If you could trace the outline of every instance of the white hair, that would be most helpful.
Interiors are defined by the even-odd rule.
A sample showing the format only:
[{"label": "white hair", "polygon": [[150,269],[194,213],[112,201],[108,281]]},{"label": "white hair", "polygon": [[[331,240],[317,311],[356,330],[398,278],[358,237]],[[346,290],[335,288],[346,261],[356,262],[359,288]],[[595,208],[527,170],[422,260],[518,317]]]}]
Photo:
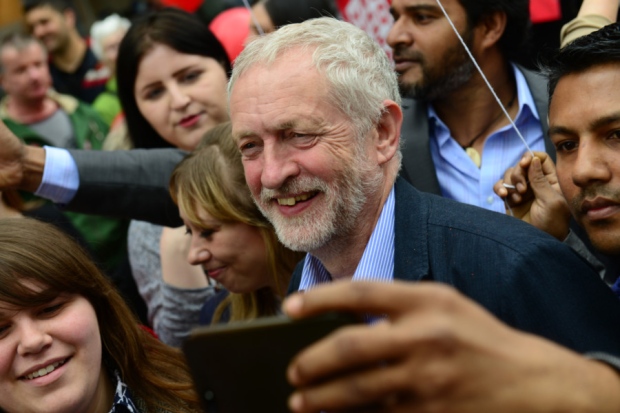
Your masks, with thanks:
[{"label": "white hair", "polygon": [[104,19],[96,22],[91,27],[90,33],[91,41],[91,48],[97,59],[101,60],[103,56],[102,41],[108,36],[120,30],[127,31],[131,25],[129,20],[120,16],[117,14],[112,14]]},{"label": "white hair", "polygon": [[384,50],[362,30],[348,23],[329,17],[322,17],[295,24],[287,25],[270,34],[258,38],[247,45],[236,60],[228,86],[229,97],[233,89],[235,82],[249,69],[255,65],[261,64],[270,65],[278,57],[293,49],[300,49],[305,52],[312,53],[312,62],[319,72],[324,74],[330,88],[330,101],[351,119],[357,130],[358,136],[364,136],[379,120],[384,110],[383,100],[389,99],[400,105],[401,101],[396,75]]}]

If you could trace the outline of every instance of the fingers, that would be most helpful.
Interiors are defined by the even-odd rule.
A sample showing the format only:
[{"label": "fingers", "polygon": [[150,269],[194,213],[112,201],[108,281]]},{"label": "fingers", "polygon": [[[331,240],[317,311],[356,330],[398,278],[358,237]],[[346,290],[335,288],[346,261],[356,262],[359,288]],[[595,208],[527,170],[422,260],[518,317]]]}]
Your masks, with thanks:
[{"label": "fingers", "polygon": [[[476,304],[458,294],[452,288],[436,283],[419,283],[415,285],[402,282],[386,283],[337,282],[323,287],[319,287],[287,299],[284,304],[285,312],[296,318],[309,316],[328,311],[342,311],[366,314],[383,314],[388,317],[386,321],[372,326],[363,325],[343,328],[314,344],[297,355],[289,367],[288,376],[293,386],[301,386],[354,369],[373,367],[379,363],[399,357],[412,350],[415,342],[418,346],[421,342],[449,337],[453,327],[452,319],[456,316],[472,313],[471,308],[479,308]],[[402,328],[400,321],[406,314],[407,328]]]},{"label": "fingers", "polygon": [[[523,155],[518,164],[513,167],[507,169],[503,178],[496,183],[493,188],[495,193],[507,202],[509,207],[514,207],[526,202],[529,202],[531,198],[531,193],[528,197],[528,186],[529,180],[528,173],[533,157],[529,152]],[[545,163],[545,169],[555,176],[555,168],[551,159],[545,152],[534,152],[535,156]]]},{"label": "fingers", "polygon": [[336,372],[342,373],[353,369],[358,370],[362,369],[375,368],[386,360],[397,357],[403,352],[404,344],[409,339],[384,323],[376,326],[359,325],[359,326],[342,328],[304,350],[293,359],[287,372],[290,382],[295,386],[304,386],[312,383],[323,377],[330,377]]},{"label": "fingers", "polygon": [[460,295],[453,289],[447,285],[436,283],[409,283],[396,281],[392,283],[379,283],[339,281],[317,287],[302,294],[295,294],[286,299],[283,304],[283,311],[292,318],[302,318],[330,311],[336,311],[353,312],[359,314],[387,315],[389,317],[397,316],[404,312],[431,305],[438,305],[451,302]]},{"label": "fingers", "polygon": [[357,371],[339,376],[333,380],[322,382],[318,385],[297,390],[291,397],[289,401],[289,406],[293,412],[307,412],[351,410],[365,406],[364,411],[372,411],[390,400],[392,396],[404,390],[408,381],[412,379],[400,365],[383,365],[377,364],[362,371]]},{"label": "fingers", "polygon": [[569,229],[570,211],[567,203],[557,184],[552,183],[553,179],[557,183],[557,178],[555,174],[555,168],[550,160],[546,163],[537,158],[533,158],[528,174],[530,181],[530,185],[534,194],[538,208],[536,208],[536,213],[531,215],[531,223],[540,229],[560,240],[564,240],[568,233]]},{"label": "fingers", "polygon": [[563,205],[566,203],[557,183],[557,177],[553,163],[550,159],[544,162],[537,158],[534,158],[529,169],[528,174],[530,184],[535,196],[539,203],[549,205],[553,203],[559,203]]},{"label": "fingers", "polygon": [[527,170],[529,167],[531,160],[531,155],[527,152],[521,159],[518,164],[513,167],[507,169],[504,175],[503,179],[499,180],[494,186],[494,192],[499,196],[515,205],[522,202],[522,196],[527,190]]},{"label": "fingers", "polygon": [[[471,332],[471,326],[461,327],[458,317],[448,319],[442,315],[421,313],[394,323],[386,323],[373,327],[355,327],[343,329],[300,353],[292,362],[288,372],[292,384],[299,388],[290,401],[292,410],[301,412],[328,411],[349,411],[363,406],[363,411],[375,411],[379,406],[383,412],[388,405],[393,408],[399,403],[416,398],[431,399],[438,397],[446,388],[451,388],[458,375],[456,366],[464,366],[454,358],[464,357],[468,361],[470,352],[465,351],[471,346],[462,341],[470,334],[475,342],[479,334]],[[463,329],[469,331],[463,335]],[[476,318],[474,325],[479,324]]]},{"label": "fingers", "polygon": [[552,190],[550,185],[544,172],[542,167],[541,160],[535,156],[531,162],[530,168],[528,170],[528,177],[530,181],[530,184],[537,198],[544,196],[547,191]]},{"label": "fingers", "polygon": [[512,168],[509,168],[505,173],[504,177],[496,182],[493,187],[494,192],[502,199],[506,198],[509,194],[510,190],[514,190],[515,189],[514,185],[510,181],[509,177],[512,171]]},{"label": "fingers", "polygon": [[555,165],[552,160],[548,155],[543,158],[539,158],[540,160],[542,171],[551,185],[554,185],[558,183],[557,173]]},{"label": "fingers", "polygon": [[[289,381],[295,386],[303,386],[355,370],[373,368],[380,363],[404,357],[422,349],[431,349],[435,352],[441,351],[446,346],[454,346],[457,331],[474,320],[475,324],[497,322],[477,304],[457,293],[452,289],[437,283],[420,283],[416,285],[401,282],[392,284],[376,283],[339,282],[325,288],[316,288],[286,301],[285,307],[290,315],[307,316],[327,311],[346,311],[358,313],[386,314],[389,318],[385,322],[372,326],[365,325],[342,328],[304,350],[291,362],[288,372]],[[292,312],[290,302],[301,301]]]}]

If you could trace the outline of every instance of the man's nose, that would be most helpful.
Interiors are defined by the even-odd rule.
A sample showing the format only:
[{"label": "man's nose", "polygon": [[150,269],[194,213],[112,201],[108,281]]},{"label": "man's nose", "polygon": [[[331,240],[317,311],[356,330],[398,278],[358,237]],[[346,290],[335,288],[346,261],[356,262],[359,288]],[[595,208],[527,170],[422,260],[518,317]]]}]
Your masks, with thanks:
[{"label": "man's nose", "polygon": [[41,24],[37,24],[32,28],[32,32],[33,36],[39,39],[40,39],[45,35],[46,31],[45,26]]},{"label": "man's nose", "polygon": [[261,177],[261,183],[264,188],[271,189],[278,189],[291,177],[299,175],[299,166],[290,150],[286,148],[281,144],[276,143],[274,144],[266,144],[263,150],[263,165]]},{"label": "man's nose", "polygon": [[579,187],[584,187],[593,182],[606,182],[612,177],[608,166],[608,162],[604,153],[605,148],[599,148],[594,142],[582,140],[579,144],[577,151],[576,159],[573,166],[572,177],[574,184]]},{"label": "man's nose", "polygon": [[390,30],[386,39],[389,46],[393,49],[402,44],[409,45],[413,43],[413,37],[410,26],[410,23],[406,17],[401,17],[396,19]]}]

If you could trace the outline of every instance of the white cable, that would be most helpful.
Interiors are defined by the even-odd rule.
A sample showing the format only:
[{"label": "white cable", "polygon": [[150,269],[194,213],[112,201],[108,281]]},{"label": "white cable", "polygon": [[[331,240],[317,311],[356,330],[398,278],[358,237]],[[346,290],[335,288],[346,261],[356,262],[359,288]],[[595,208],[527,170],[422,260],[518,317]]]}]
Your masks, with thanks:
[{"label": "white cable", "polygon": [[262,36],[265,34],[256,17],[250,5],[248,0],[243,0],[243,2],[245,6],[250,13],[251,18],[254,25],[256,29],[260,36]]},{"label": "white cable", "polygon": [[534,154],[533,152],[522,135],[518,129],[494,90],[479,66],[476,60],[470,51],[468,47],[461,36],[444,8],[440,0],[436,0],[439,6],[464,48],[476,68],[482,77],[487,86],[503,112],[509,121],[515,131],[533,158]]}]

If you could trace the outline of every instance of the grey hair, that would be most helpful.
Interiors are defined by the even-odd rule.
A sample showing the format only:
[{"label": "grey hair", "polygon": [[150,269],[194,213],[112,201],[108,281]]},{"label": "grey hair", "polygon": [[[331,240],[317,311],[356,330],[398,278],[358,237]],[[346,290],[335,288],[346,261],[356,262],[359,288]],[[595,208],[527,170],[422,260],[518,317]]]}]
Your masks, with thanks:
[{"label": "grey hair", "polygon": [[300,49],[304,52],[312,52],[312,61],[317,70],[324,75],[330,87],[330,101],[351,119],[357,130],[358,136],[363,136],[379,121],[384,110],[383,100],[389,99],[400,105],[401,101],[396,75],[384,50],[362,30],[351,24],[329,17],[322,17],[295,24],[291,24],[284,26],[272,33],[261,37],[249,43],[236,59],[228,87],[229,97],[237,80],[250,68],[259,64],[270,65],[278,57],[294,49]]},{"label": "grey hair", "polygon": [[[23,50],[32,44],[38,44],[41,48],[43,52],[46,60],[47,58],[47,50],[41,42],[31,34],[27,34],[20,31],[10,31],[0,38],[0,56],[1,56],[5,48],[10,47],[16,49],[18,52]],[[4,67],[2,59],[0,57],[0,74],[4,73],[5,68]]]},{"label": "grey hair", "polygon": [[103,56],[102,41],[108,36],[121,30],[127,31],[131,25],[131,22],[127,19],[122,17],[117,14],[112,14],[104,19],[96,22],[91,26],[90,34],[91,40],[91,48],[98,60],[101,60]]}]

